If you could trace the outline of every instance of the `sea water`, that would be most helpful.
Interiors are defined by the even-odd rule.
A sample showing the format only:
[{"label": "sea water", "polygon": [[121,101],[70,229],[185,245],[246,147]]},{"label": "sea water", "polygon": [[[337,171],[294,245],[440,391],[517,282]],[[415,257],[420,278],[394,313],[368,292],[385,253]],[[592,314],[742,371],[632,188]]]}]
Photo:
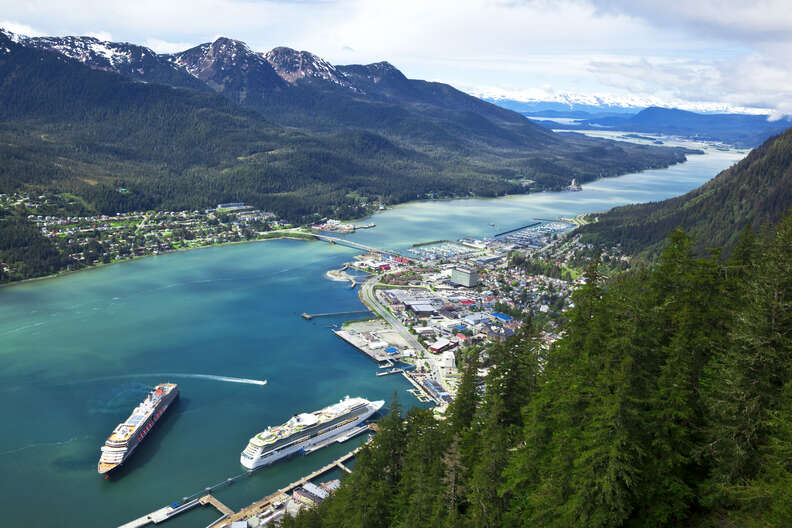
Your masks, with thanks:
[{"label": "sea water", "polygon": [[[0,411],[3,423],[0,438],[0,485],[4,525],[49,526],[117,526],[242,472],[238,456],[250,437],[267,426],[280,424],[296,413],[317,410],[347,395],[390,400],[395,393],[406,406],[416,405],[402,376],[376,377],[376,364],[333,334],[328,326],[344,322],[342,318],[301,319],[301,313],[361,310],[356,289],[325,279],[325,272],[352,259],[355,250],[318,242],[277,240],[173,253],[0,289]],[[739,159],[745,152],[711,150],[678,166],[586,183],[582,192],[545,193],[488,200],[478,199],[412,203],[390,209],[370,218],[378,227],[349,235],[357,241],[379,247],[403,250],[415,242],[466,236],[483,237],[542,219],[604,210],[620,204],[664,199],[693,189]],[[126,417],[154,384],[167,381],[179,383],[181,396],[119,471],[106,481],[95,472],[101,445],[115,426]],[[361,438],[277,463],[212,493],[236,510],[338,457],[365,439]],[[204,526],[220,515],[213,508],[199,507],[168,522],[168,526]],[[266,385],[233,382],[225,377],[268,381]]]}]

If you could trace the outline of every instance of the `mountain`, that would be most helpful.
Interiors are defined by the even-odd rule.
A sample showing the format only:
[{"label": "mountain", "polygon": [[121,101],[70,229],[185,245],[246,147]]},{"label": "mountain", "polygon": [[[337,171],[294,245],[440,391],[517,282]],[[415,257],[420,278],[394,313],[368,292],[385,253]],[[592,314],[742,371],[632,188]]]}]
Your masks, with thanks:
[{"label": "mountain", "polygon": [[[224,38],[172,55],[154,55],[135,45],[104,43],[87,38],[29,39],[4,33],[0,34],[0,171],[0,193],[35,188],[69,192],[83,198],[88,206],[103,212],[157,208],[201,208],[225,201],[246,201],[296,221],[306,221],[314,215],[361,216],[374,200],[393,204],[417,198],[475,195],[493,196],[526,191],[523,180],[533,179],[532,190],[561,189],[573,178],[582,181],[681,162],[689,151],[552,133],[517,114],[461,93],[448,85],[408,79],[390,64],[333,67],[309,53],[279,48],[268,54],[257,53],[240,41]],[[157,71],[175,80],[171,85],[151,81]],[[201,83],[201,89],[189,89],[183,75]],[[157,68],[139,65],[134,58],[153,60]]]},{"label": "mountain", "polygon": [[553,129],[586,129],[597,130],[608,129],[632,132],[671,135],[703,140],[722,142],[742,148],[751,148],[760,144],[768,138],[792,126],[792,121],[788,118],[770,121],[768,115],[740,114],[702,114],[671,108],[649,107],[631,116],[614,115],[606,116],[594,116],[573,125],[551,123]]},{"label": "mountain", "polygon": [[299,51],[286,47],[277,47],[262,55],[272,67],[280,78],[291,84],[316,81],[332,83],[338,86],[350,89],[354,92],[362,92],[356,87],[334,66],[323,59],[307,51]]},{"label": "mountain", "polygon": [[251,101],[255,104],[273,93],[280,92],[286,88],[286,84],[265,58],[254,52],[245,44],[239,41],[221,37],[211,43],[206,43],[176,54],[165,56],[169,62],[178,66],[213,90],[238,103],[245,103]]},{"label": "mountain", "polygon": [[792,205],[792,127],[781,134],[769,139],[734,166],[722,172],[706,184],[685,195],[659,202],[620,207],[598,216],[597,222],[583,226],[579,231],[588,240],[605,245],[621,244],[626,251],[646,255],[657,254],[669,233],[679,226],[692,235],[697,242],[699,253],[710,247],[733,247],[743,227],[750,226],[755,229],[776,224]]},{"label": "mountain", "polygon": [[200,91],[209,91],[207,86],[184,70],[176,67],[167,60],[159,56],[148,48],[133,44],[102,41],[92,37],[68,37],[47,37],[23,38],[19,41],[27,46],[58,53],[87,65],[94,69],[114,72],[139,81],[189,88]]}]

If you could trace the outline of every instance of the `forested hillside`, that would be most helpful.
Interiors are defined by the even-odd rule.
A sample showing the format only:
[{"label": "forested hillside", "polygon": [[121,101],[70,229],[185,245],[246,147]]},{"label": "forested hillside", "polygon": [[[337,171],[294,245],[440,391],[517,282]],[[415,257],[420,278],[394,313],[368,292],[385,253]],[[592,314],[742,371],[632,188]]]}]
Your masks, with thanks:
[{"label": "forested hillside", "polygon": [[[787,217],[772,234],[760,239],[746,229],[728,261],[693,256],[694,243],[684,232],[675,231],[656,268],[602,281],[595,262],[587,269],[587,283],[574,294],[574,308],[569,312],[564,337],[544,351],[529,327],[510,341],[481,352],[467,352],[459,393],[444,421],[437,421],[427,410],[411,409],[403,422],[396,403],[371,444],[362,450],[355,470],[329,500],[282,525],[286,527],[532,527],[789,526],[792,515],[792,245],[792,217]],[[490,367],[482,390],[477,390],[477,367]]]},{"label": "forested hillside", "polygon": [[597,222],[581,227],[580,231],[588,240],[604,245],[622,244],[623,249],[629,253],[658,254],[669,232],[680,226],[693,236],[699,254],[707,248],[724,246],[728,249],[734,245],[741,229],[747,225],[757,228],[773,225],[792,207],[792,128],[785,132],[768,140],[736,165],[722,172],[709,182],[685,195],[663,201],[615,208],[604,214],[597,215]]},{"label": "forested hillside", "polygon": [[[146,209],[199,209],[230,201],[243,201],[301,223],[318,216],[359,217],[371,208],[371,202],[396,203],[418,198],[470,195],[493,196],[526,191],[521,180],[534,179],[534,190],[562,188],[574,177],[581,181],[684,161],[686,151],[551,134],[510,112],[478,101],[445,86],[409,81],[421,105],[380,98],[366,102],[337,94],[330,88],[315,89],[299,83],[263,116],[264,106],[251,110],[219,95],[149,83],[135,82],[113,72],[97,71],[65,55],[19,44],[0,30],[0,194],[20,190],[51,190],[76,194],[97,211],[107,213]],[[242,78],[210,77],[254,98],[251,85],[262,79],[249,76]],[[285,117],[298,102],[301,109],[295,122],[310,116],[312,127],[297,128]],[[154,71],[157,80],[167,77],[161,72],[168,62],[161,60]],[[355,117],[368,120],[366,126],[352,127]],[[273,69],[258,54],[259,66]],[[348,127],[332,116],[346,116]]]}]

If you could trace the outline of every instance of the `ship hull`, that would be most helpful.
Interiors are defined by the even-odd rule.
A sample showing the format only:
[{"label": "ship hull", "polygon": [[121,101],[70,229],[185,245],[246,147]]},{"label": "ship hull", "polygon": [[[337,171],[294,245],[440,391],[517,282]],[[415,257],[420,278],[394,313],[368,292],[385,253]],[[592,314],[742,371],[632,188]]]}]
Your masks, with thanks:
[{"label": "ship hull", "polygon": [[240,462],[243,467],[249,471],[252,471],[271,464],[295,454],[306,450],[320,443],[329,441],[341,435],[354,427],[359,426],[372,415],[379,410],[379,407],[372,405],[368,411],[352,419],[346,423],[329,431],[311,436],[284,447],[257,457],[252,457],[248,455],[243,451],[240,457]]}]

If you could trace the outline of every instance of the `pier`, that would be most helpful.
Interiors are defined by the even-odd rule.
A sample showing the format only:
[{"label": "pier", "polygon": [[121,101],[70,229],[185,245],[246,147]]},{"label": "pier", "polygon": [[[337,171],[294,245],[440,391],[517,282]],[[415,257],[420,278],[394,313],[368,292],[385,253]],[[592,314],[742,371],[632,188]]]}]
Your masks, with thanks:
[{"label": "pier", "polygon": [[421,401],[429,401],[434,403],[441,406],[442,402],[437,400],[437,399],[427,392],[425,388],[418,382],[407,372],[403,370],[402,375],[416,388],[408,390]]},{"label": "pier", "polygon": [[277,491],[270,495],[260,500],[255,502],[233,514],[213,524],[213,528],[229,527],[234,522],[239,521],[243,521],[253,516],[264,512],[269,508],[280,505],[288,499],[288,493],[312,480],[333,469],[337,468],[350,473],[352,472],[343,463],[356,456],[363,446],[360,446],[325,466]]},{"label": "pier", "polygon": [[[139,528],[152,524],[158,524],[170,519],[179,514],[190,510],[197,506],[212,506],[222,514],[220,518],[210,524],[211,528],[217,528],[230,526],[232,522],[243,520],[260,513],[270,507],[278,506],[288,500],[288,493],[325,473],[336,468],[348,473],[352,472],[344,463],[354,457],[364,447],[361,445],[330,463],[268,496],[236,512],[223,503],[209,492],[215,488],[232,483],[235,479],[254,474],[251,472],[246,472],[204,490],[200,496],[194,495],[190,497],[184,498],[182,502],[176,502],[120,526],[117,528]],[[341,438],[333,439],[320,447],[334,443],[341,443],[366,431],[378,432],[379,428],[376,423],[371,423],[352,430]]]},{"label": "pier", "polygon": [[448,240],[436,240],[432,241],[422,242],[417,243],[413,243],[412,246],[413,248],[425,246],[430,245],[445,243],[452,243],[452,241]]},{"label": "pier", "polygon": [[334,334],[379,363],[388,362],[393,366],[393,361],[401,358],[401,354],[391,354],[385,351],[385,349],[373,349],[367,345],[366,340],[351,332],[344,330],[332,330]]},{"label": "pier", "polygon": [[335,312],[311,314],[307,313],[302,313],[301,315],[304,319],[309,320],[320,317],[340,316],[349,315],[354,315],[371,314],[370,310],[358,310],[356,311]]},{"label": "pier", "polygon": [[159,509],[151,513],[122,525],[118,528],[139,528],[152,523],[158,524],[195,507],[201,505],[201,506],[210,505],[216,508],[225,517],[232,515],[233,511],[211,494],[207,493],[201,497],[189,501],[182,504],[174,503],[170,505]]},{"label": "pier", "polygon": [[392,369],[387,371],[381,372],[376,373],[376,376],[383,376],[400,373],[404,372],[404,369],[400,368],[394,368]]}]

